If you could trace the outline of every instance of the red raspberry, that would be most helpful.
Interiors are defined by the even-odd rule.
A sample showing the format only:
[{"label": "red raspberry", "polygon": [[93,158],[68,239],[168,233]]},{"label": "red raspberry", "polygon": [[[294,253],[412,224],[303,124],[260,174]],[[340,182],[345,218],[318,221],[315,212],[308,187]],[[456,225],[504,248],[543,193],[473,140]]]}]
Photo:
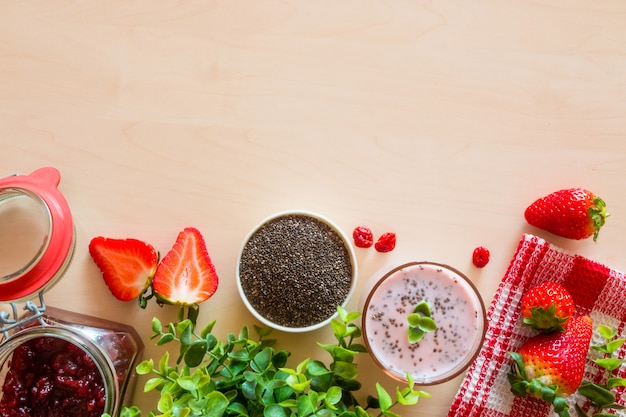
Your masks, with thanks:
[{"label": "red raspberry", "polygon": [[375,249],[379,252],[390,252],[395,248],[396,244],[396,233],[388,232],[381,235],[375,245]]},{"label": "red raspberry", "polygon": [[363,226],[357,226],[353,232],[353,237],[355,246],[361,248],[370,248],[373,244],[373,234],[371,230],[367,227]]},{"label": "red raspberry", "polygon": [[474,265],[478,268],[482,268],[487,265],[490,259],[490,253],[488,249],[481,246],[474,249],[472,259]]}]

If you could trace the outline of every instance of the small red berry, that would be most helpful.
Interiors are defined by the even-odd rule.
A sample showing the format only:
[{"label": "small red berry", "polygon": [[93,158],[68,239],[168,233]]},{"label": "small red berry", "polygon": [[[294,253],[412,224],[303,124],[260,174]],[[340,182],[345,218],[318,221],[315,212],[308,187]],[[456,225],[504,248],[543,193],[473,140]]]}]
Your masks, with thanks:
[{"label": "small red berry", "polygon": [[388,232],[381,235],[375,245],[375,249],[379,252],[388,252],[392,251],[395,247],[396,243],[396,233]]},{"label": "small red berry", "polygon": [[361,248],[370,248],[373,244],[373,235],[372,231],[368,227],[362,226],[357,226],[353,232],[353,237],[355,246]]},{"label": "small red berry", "polygon": [[490,253],[488,249],[482,246],[481,246],[474,249],[473,254],[472,260],[474,265],[478,268],[482,268],[488,264],[490,257]]}]

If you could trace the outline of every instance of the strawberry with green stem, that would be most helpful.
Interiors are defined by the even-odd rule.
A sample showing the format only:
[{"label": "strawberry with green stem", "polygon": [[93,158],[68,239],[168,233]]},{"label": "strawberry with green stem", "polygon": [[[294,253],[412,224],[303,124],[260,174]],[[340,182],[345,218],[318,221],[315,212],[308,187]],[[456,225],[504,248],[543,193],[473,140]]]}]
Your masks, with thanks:
[{"label": "strawberry with green stem", "polygon": [[532,225],[562,237],[579,240],[593,236],[593,240],[596,241],[600,230],[605,223],[609,215],[606,211],[606,204],[602,199],[590,191],[580,188],[571,188],[559,190],[537,200],[526,208],[524,215],[528,223]]},{"label": "strawberry with green stem", "polygon": [[575,306],[573,299],[569,292],[560,284],[555,282],[547,281],[537,285],[526,292],[521,299],[521,309],[523,321],[523,325],[528,326],[537,331],[564,331],[563,326],[567,321],[573,315]]},{"label": "strawberry with green stem", "polygon": [[565,325],[565,331],[559,332],[542,333],[529,339],[515,352],[511,352],[514,361],[508,377],[513,395],[521,396],[531,395],[552,404],[556,413],[561,417],[569,417],[569,408],[566,398],[577,390],[582,381],[585,365],[585,361],[588,351],[593,330],[591,319],[587,316],[578,316],[570,319]]}]

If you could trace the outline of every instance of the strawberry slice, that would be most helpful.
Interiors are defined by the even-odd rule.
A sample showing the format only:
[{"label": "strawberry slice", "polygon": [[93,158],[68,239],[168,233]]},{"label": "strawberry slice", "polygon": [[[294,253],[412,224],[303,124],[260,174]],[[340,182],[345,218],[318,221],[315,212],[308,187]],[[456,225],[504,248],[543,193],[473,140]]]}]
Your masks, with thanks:
[{"label": "strawberry slice", "polygon": [[195,228],[189,227],[180,232],[175,243],[172,248],[163,258],[158,266],[153,279],[153,288],[158,301],[166,304],[187,305],[193,305],[206,300],[214,294],[218,286],[218,277],[213,264],[208,254],[204,240],[200,232]]},{"label": "strawberry slice", "polygon": [[89,252],[101,272],[106,285],[114,296],[121,301],[129,301],[141,296],[149,286],[157,268],[158,260],[158,253],[151,245],[136,239],[115,239],[98,236],[91,240],[89,246]]}]

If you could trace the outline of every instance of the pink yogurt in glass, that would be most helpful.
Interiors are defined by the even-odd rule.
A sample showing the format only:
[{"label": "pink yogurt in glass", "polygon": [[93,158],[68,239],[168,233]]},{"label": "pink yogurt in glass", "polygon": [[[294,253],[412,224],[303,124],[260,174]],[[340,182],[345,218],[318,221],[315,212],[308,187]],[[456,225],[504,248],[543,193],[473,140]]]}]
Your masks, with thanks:
[{"label": "pink yogurt in glass", "polygon": [[[440,383],[455,377],[465,370],[476,356],[483,342],[486,327],[484,303],[474,285],[460,272],[446,265],[429,262],[412,262],[395,267],[378,279],[375,275],[370,281],[371,290],[365,292],[362,321],[364,340],[372,359],[391,377],[405,382],[408,372],[417,384],[426,385]],[[431,316],[437,324],[437,330],[427,333],[419,342],[411,344],[408,339],[408,326],[407,318],[417,304],[425,299],[431,308]]]}]

